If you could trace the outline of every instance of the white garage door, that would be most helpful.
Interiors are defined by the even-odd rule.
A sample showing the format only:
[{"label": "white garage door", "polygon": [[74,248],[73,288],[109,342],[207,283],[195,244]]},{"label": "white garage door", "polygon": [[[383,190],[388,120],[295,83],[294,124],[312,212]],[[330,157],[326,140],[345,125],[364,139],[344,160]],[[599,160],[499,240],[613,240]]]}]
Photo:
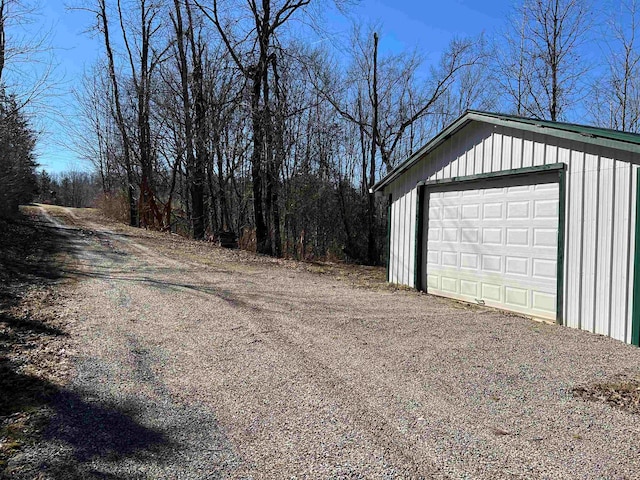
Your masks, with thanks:
[{"label": "white garage door", "polygon": [[428,223],[426,265],[426,278],[427,292],[513,311],[552,320],[556,319],[556,291],[559,188],[558,182],[532,185],[504,186],[493,188],[439,191],[428,190]]}]

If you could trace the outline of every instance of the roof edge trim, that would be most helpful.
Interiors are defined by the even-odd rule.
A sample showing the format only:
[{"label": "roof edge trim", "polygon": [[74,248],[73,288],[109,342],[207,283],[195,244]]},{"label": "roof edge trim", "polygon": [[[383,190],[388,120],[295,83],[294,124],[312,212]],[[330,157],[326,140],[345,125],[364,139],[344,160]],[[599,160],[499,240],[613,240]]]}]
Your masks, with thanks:
[{"label": "roof edge trim", "polygon": [[430,140],[422,147],[393,169],[369,190],[373,193],[379,191],[395,180],[402,174],[411,168],[422,158],[428,154],[454,134],[472,121],[476,121],[484,123],[522,130],[584,143],[636,153],[640,153],[640,134],[637,142],[613,137],[615,133],[625,133],[582,125],[546,121],[480,111],[468,110],[457,119]]}]

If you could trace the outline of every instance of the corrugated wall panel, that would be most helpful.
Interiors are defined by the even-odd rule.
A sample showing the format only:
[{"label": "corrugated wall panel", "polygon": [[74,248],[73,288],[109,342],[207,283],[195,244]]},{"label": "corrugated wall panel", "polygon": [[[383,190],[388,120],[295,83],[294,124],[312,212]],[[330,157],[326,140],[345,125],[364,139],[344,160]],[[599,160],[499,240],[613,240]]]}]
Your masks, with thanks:
[{"label": "corrugated wall panel", "polygon": [[[562,162],[567,164],[565,208],[565,266],[564,325],[589,330],[629,342],[631,334],[631,289],[633,281],[633,252],[635,241],[635,199],[637,166],[630,163],[634,155],[602,147],[598,148],[578,142],[513,129],[482,124],[471,124],[455,134],[422,161],[388,187],[393,196],[390,248],[390,281],[414,286],[415,253],[416,185],[421,180],[446,178]],[[426,261],[426,246],[422,244],[423,257]]]},{"label": "corrugated wall panel", "polygon": [[506,132],[502,135],[502,169],[507,170],[512,169],[513,159],[513,137]]},{"label": "corrugated wall panel", "polygon": [[582,238],[583,246],[581,283],[582,287],[581,298],[581,328],[594,332],[596,294],[595,283],[597,251],[596,247],[597,237],[597,210],[599,202],[598,195],[598,157],[587,152],[584,163],[584,229]]},{"label": "corrugated wall panel", "polygon": [[[638,206],[635,201],[636,196],[635,193],[638,187],[637,182],[638,165],[632,165],[630,172],[630,203],[631,207],[629,211],[630,215],[629,222],[630,230],[628,243],[633,246],[636,240],[635,237],[635,229],[636,209]],[[625,323],[625,341],[630,344],[632,331],[631,326],[632,304],[633,298],[632,289],[634,274],[634,268],[633,264],[634,260],[633,250],[630,249],[627,261],[629,276],[629,292],[627,302],[628,315],[627,320]]]},{"label": "corrugated wall panel", "polygon": [[475,162],[475,145],[474,145],[464,153],[461,157],[462,163],[461,161],[461,166],[464,165],[464,169],[461,170],[461,174],[466,176],[474,174]]},{"label": "corrugated wall panel", "polygon": [[565,183],[565,203],[564,207],[565,219],[565,232],[564,279],[564,285],[565,293],[563,296],[563,303],[562,307],[563,315],[563,323],[567,324],[567,313],[569,306],[569,297],[567,293],[570,287],[569,279],[570,279],[568,266],[569,262],[570,248],[570,228],[572,220],[573,210],[572,205],[572,183],[570,179],[571,171],[571,164],[569,163],[571,155],[571,150],[567,148],[557,147],[557,161],[566,164]]},{"label": "corrugated wall panel", "polygon": [[613,170],[614,160],[605,156],[600,156],[600,164],[598,214],[598,222],[596,252],[603,252],[596,257],[596,297],[595,332],[608,336],[610,328],[609,321],[610,321],[611,275],[612,261],[611,256],[612,250],[612,228],[613,184],[614,174]]},{"label": "corrugated wall panel", "polygon": [[[455,136],[451,137],[447,143],[448,149],[446,153],[448,157],[452,159],[451,163],[450,174],[449,172],[450,177],[458,176],[460,160],[456,154],[456,149],[459,142],[459,138],[456,134]],[[428,178],[428,175],[425,177]]]},{"label": "corrugated wall panel", "polygon": [[[633,172],[633,166],[629,163],[625,163],[623,172],[625,173],[624,184],[627,188],[624,198],[626,202],[623,207],[625,217],[625,224],[624,251],[621,252],[620,259],[616,262],[623,264],[626,271],[624,287],[624,296],[621,303],[624,307],[624,312],[625,322],[620,322],[620,327],[619,338],[625,341],[630,340],[631,330],[632,304],[633,272],[632,262],[633,260],[633,249],[628,246],[634,245],[635,239],[633,232],[635,223],[634,218],[636,205],[635,201],[636,195]],[[631,155],[627,154],[630,159]]]},{"label": "corrugated wall panel", "polygon": [[474,152],[474,159],[473,174],[477,174],[484,173],[485,161],[484,147],[484,143],[483,139],[476,138]]},{"label": "corrugated wall panel", "polygon": [[511,164],[510,168],[512,169],[521,168],[523,165],[523,139],[519,137],[513,136],[513,132],[511,132],[512,150]]},{"label": "corrugated wall panel", "polygon": [[[452,175],[452,166],[450,162],[444,162],[445,158],[450,158],[450,155],[446,155],[450,152],[451,148],[451,142],[447,142],[440,146],[436,151],[437,158],[439,164],[445,163],[443,170],[443,178],[449,178],[454,175]],[[422,178],[426,178],[425,174]]]},{"label": "corrugated wall panel", "polygon": [[610,260],[611,264],[610,297],[608,335],[623,341],[625,336],[619,334],[619,324],[625,324],[627,319],[626,304],[627,276],[626,262],[620,260],[628,249],[628,221],[627,208],[629,189],[624,178],[624,173],[630,170],[629,165],[614,158],[612,173],[612,195],[611,220],[612,224],[611,233],[611,245]]},{"label": "corrugated wall panel", "polygon": [[492,134],[492,171],[500,171],[502,168],[502,134],[498,132],[494,131]]},{"label": "corrugated wall panel", "polygon": [[399,234],[398,230],[400,219],[399,205],[400,205],[396,192],[392,192],[391,223],[390,249],[389,256],[389,275],[391,283],[398,283],[396,272],[398,261],[398,244],[397,240]]},{"label": "corrugated wall panel", "polygon": [[[405,239],[411,233],[408,231],[407,220],[407,210],[408,202],[407,200],[408,192],[405,191],[402,196],[401,203],[400,236],[399,234],[399,256],[400,260],[398,264],[398,270],[397,274],[399,283],[406,285],[405,277],[404,273],[406,269],[406,265],[409,259],[410,252],[407,251],[405,247]],[[407,178],[405,177],[403,182],[407,183]]]},{"label": "corrugated wall panel", "polygon": [[493,152],[492,154],[493,142],[492,144],[493,136],[489,136],[484,139],[482,143],[483,167],[483,172],[489,172],[493,171]]},{"label": "corrugated wall panel", "polygon": [[626,260],[628,248],[629,228],[629,221],[630,165],[616,160],[614,164],[613,193],[613,209],[614,213],[612,248],[611,254],[612,260],[611,297],[610,301],[611,307],[610,317],[611,323],[609,336],[624,341],[627,315],[628,264]]},{"label": "corrugated wall panel", "polygon": [[[407,196],[408,208],[408,229],[409,235],[406,236],[405,241],[405,245],[406,251],[410,253],[408,257],[407,267],[405,273],[405,280],[403,284],[413,287],[415,286],[414,280],[415,256],[415,237],[416,215],[416,189],[412,189]],[[410,177],[413,185],[414,185],[419,181],[414,177]]]},{"label": "corrugated wall panel", "polygon": [[546,137],[540,136],[533,144],[533,166],[540,166],[545,164],[546,144]]},{"label": "corrugated wall panel", "polygon": [[533,134],[530,132],[524,132],[523,146],[522,161],[522,167],[531,167],[533,164]]},{"label": "corrugated wall panel", "polygon": [[580,284],[582,268],[582,246],[583,224],[584,172],[584,153],[573,150],[570,154],[570,161],[567,167],[566,179],[567,183],[567,206],[568,214],[565,218],[567,225],[567,233],[565,249],[565,270],[566,308],[564,315],[566,325],[576,328],[580,328],[580,301],[581,293]]},{"label": "corrugated wall panel", "polygon": [[544,157],[544,164],[552,164],[557,163],[561,161],[558,157],[558,146],[550,144],[546,144],[546,151]]}]

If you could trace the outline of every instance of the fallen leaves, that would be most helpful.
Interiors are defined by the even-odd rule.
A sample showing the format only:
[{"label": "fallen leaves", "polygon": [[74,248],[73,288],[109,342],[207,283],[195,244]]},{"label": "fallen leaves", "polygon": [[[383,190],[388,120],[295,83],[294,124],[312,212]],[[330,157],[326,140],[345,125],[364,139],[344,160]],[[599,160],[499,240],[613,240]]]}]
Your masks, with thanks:
[{"label": "fallen leaves", "polygon": [[629,377],[621,375],[609,381],[585,386],[578,386],[573,389],[573,396],[592,401],[602,402],[635,414],[640,414],[640,377]]}]

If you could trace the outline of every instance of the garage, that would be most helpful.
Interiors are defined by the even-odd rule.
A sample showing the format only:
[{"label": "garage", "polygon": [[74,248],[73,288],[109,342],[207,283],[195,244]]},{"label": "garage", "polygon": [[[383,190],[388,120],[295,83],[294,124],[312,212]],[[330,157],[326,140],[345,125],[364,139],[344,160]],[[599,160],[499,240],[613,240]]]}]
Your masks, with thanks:
[{"label": "garage", "polygon": [[427,293],[445,296],[555,321],[557,313],[557,253],[559,190],[558,175],[549,174],[514,177],[482,182],[459,182],[454,185],[426,188],[428,215],[425,272]]},{"label": "garage", "polygon": [[388,206],[387,278],[390,283],[412,287],[430,294],[497,308],[614,338],[640,346],[640,135],[580,125],[554,122],[486,112],[468,111],[383,177],[372,189]]}]

